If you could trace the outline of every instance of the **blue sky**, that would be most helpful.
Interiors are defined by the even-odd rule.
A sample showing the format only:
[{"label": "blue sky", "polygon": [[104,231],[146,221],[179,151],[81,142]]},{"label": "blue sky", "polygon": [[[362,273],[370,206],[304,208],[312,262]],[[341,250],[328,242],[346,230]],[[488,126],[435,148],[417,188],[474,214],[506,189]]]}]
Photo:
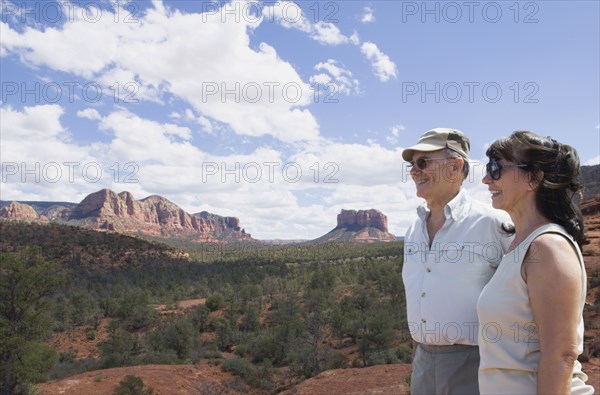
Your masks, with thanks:
[{"label": "blue sky", "polygon": [[138,200],[153,194],[163,195],[191,213],[203,211],[240,218],[241,225],[256,238],[315,238],[334,228],[340,209],[378,209],[387,215],[390,232],[402,236],[420,204],[400,155],[404,147],[414,144],[421,134],[435,126],[462,129],[471,139],[473,173],[465,187],[480,200],[490,199],[481,180],[486,144],[519,129],[532,130],[576,147],[583,165],[600,163],[600,10],[599,1],[501,1],[495,2],[383,1],[219,2],[197,1],[109,1],[1,1],[2,15],[0,30],[2,200],[44,200],[77,201],[100,188],[132,192]]}]

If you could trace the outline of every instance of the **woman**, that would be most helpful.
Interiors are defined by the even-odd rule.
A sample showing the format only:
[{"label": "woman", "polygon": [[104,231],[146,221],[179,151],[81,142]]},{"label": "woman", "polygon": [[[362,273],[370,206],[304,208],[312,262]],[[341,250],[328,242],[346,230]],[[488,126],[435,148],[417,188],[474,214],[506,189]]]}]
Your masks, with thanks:
[{"label": "woman", "polygon": [[481,394],[593,394],[594,388],[585,384],[586,377],[577,358],[583,351],[583,319],[582,314],[586,292],[586,275],[580,249],[587,240],[584,234],[582,214],[572,200],[579,187],[579,159],[576,151],[571,147],[526,131],[517,131],[509,137],[494,142],[486,152],[489,159],[483,181],[491,192],[493,207],[507,211],[515,226],[503,226],[504,231],[515,234],[514,240],[495,274],[483,290],[478,301],[478,313],[480,324],[479,342],[481,358],[479,373],[479,385]]}]

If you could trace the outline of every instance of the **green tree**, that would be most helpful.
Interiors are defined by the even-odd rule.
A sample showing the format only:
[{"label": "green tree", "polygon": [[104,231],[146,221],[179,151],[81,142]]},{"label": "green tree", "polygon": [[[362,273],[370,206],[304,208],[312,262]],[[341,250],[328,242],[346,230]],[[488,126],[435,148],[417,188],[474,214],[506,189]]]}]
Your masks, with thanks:
[{"label": "green tree", "polygon": [[56,362],[58,355],[42,342],[48,337],[48,329],[52,327],[49,309],[50,297],[63,282],[64,278],[58,265],[43,258],[39,248],[30,247],[17,252],[4,252],[0,254],[0,395],[10,395],[22,393],[29,383],[41,381],[45,374]]},{"label": "green tree", "polygon": [[89,324],[94,324],[96,327],[103,315],[97,301],[97,295],[91,295],[89,291],[80,290],[74,291],[71,297],[72,311],[72,321],[75,326],[79,326]]},{"label": "green tree", "polygon": [[322,369],[321,364],[328,352],[328,348],[322,346],[326,338],[331,335],[331,317],[332,313],[330,296],[328,289],[314,290],[306,293],[304,303],[304,319],[306,331],[303,335],[304,341],[308,347],[305,354],[306,358],[304,374],[312,376],[320,373]]},{"label": "green tree", "polygon": [[102,366],[106,368],[131,365],[134,361],[134,358],[141,353],[141,346],[137,338],[130,333],[121,329],[117,329],[110,334],[107,340],[99,344],[102,358]]},{"label": "green tree", "polygon": [[150,300],[147,293],[138,289],[131,292],[122,297],[119,303],[117,315],[123,322],[125,327],[129,330],[133,331],[147,328],[158,319],[158,314],[154,308],[150,304]]},{"label": "green tree", "polygon": [[54,326],[54,330],[61,332],[66,331],[72,328],[73,324],[72,318],[73,314],[73,308],[68,298],[62,295],[54,300],[53,308]]},{"label": "green tree", "polygon": [[272,356],[273,362],[278,363],[282,362],[287,353],[289,346],[297,341],[304,329],[304,323],[302,319],[302,309],[300,303],[301,301],[298,292],[289,289],[285,294],[275,300],[273,304],[273,311],[270,317],[270,323],[273,327],[273,332],[274,340],[278,347],[278,351],[277,355]]},{"label": "green tree", "polygon": [[191,322],[196,332],[201,332],[206,331],[209,320],[209,309],[204,305],[199,305],[191,307],[189,314],[191,318]]},{"label": "green tree", "polygon": [[242,320],[240,327],[242,331],[250,332],[258,330],[260,326],[260,316],[259,318],[260,313],[258,307],[254,306],[249,306],[246,310],[246,312]]},{"label": "green tree", "polygon": [[165,329],[165,343],[166,348],[175,351],[179,359],[184,359],[189,356],[195,343],[196,334],[192,325],[189,320],[182,317],[175,317],[167,325]]}]

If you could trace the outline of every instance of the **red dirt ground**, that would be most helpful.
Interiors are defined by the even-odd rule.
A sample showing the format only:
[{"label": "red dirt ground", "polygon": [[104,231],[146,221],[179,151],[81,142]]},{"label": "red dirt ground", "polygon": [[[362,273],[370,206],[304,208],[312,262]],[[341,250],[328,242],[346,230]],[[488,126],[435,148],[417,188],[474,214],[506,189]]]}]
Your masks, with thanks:
[{"label": "red dirt ground", "polygon": [[38,388],[41,395],[113,395],[120,382],[128,375],[138,376],[142,379],[146,387],[152,387],[155,395],[195,395],[202,394],[201,390],[207,388],[213,388],[215,392],[206,392],[206,393],[235,395],[240,393],[229,389],[225,392],[218,391],[224,391],[223,382],[234,378],[230,373],[223,372],[219,366],[211,366],[207,364],[197,365],[151,365],[116,368],[88,372],[57,381],[40,384]]}]

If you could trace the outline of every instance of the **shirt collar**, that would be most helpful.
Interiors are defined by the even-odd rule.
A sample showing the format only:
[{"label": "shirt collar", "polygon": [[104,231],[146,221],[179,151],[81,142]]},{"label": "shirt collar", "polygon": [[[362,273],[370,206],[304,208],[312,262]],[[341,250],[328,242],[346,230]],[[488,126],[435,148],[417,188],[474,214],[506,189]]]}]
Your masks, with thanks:
[{"label": "shirt collar", "polygon": [[[447,218],[451,217],[455,221],[466,213],[469,208],[468,192],[462,188],[459,193],[449,202],[448,202],[444,208],[445,217]],[[425,220],[430,211],[426,204],[417,207],[417,213],[421,220]]]}]

